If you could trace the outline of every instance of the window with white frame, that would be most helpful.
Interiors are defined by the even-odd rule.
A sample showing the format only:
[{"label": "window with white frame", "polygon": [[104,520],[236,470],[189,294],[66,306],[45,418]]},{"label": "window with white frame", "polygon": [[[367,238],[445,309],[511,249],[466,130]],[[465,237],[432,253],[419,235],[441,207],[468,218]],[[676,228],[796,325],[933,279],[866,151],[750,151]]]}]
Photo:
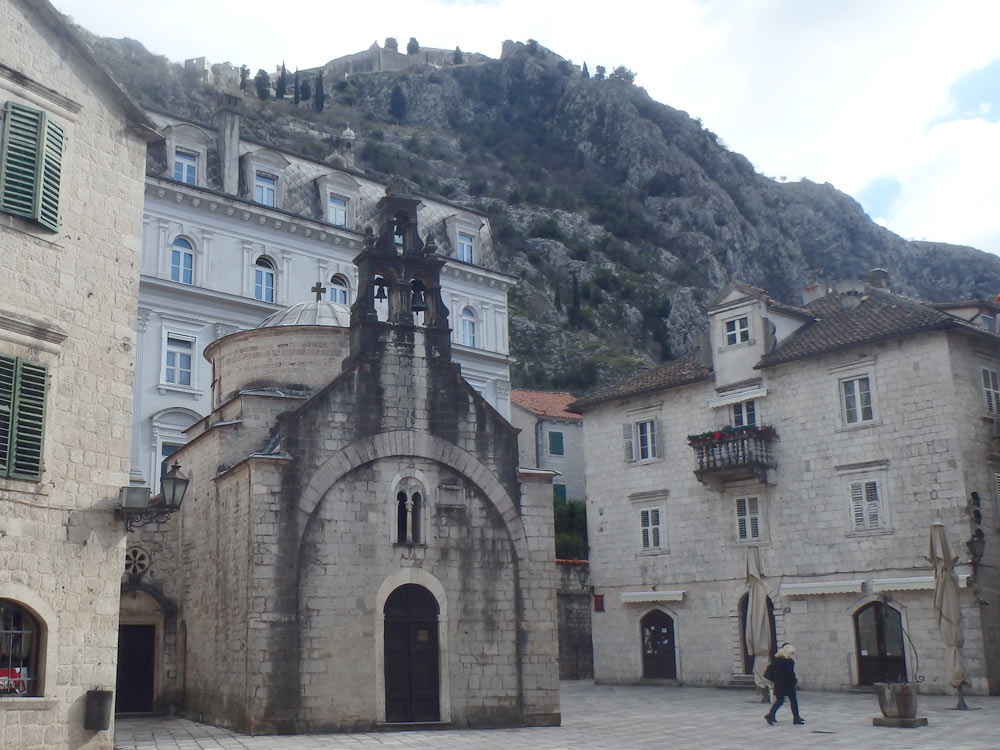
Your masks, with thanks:
[{"label": "window with white frame", "polygon": [[884,515],[880,484],[877,479],[862,479],[850,482],[849,486],[853,529],[857,531],[875,530],[884,528]]},{"label": "window with white frame", "polygon": [[748,316],[740,317],[725,321],[724,325],[725,329],[725,339],[727,347],[750,341],[749,320]]},{"label": "window with white frame", "polygon": [[474,239],[472,235],[460,232],[458,234],[458,259],[464,262],[470,263],[474,263]]},{"label": "window with white frame", "polygon": [[845,426],[873,421],[874,417],[870,380],[867,375],[850,378],[840,380],[840,392],[843,422]]},{"label": "window with white frame", "polygon": [[329,284],[330,301],[337,304],[348,305],[349,295],[349,289],[347,281],[342,275],[337,274],[331,277]]},{"label": "window with white frame", "polygon": [[174,155],[173,176],[174,180],[188,184],[195,185],[197,181],[197,173],[198,155],[194,153],[189,152],[178,149],[175,149]]},{"label": "window with white frame", "polygon": [[561,431],[550,430],[548,433],[548,451],[550,455],[564,455],[564,433]]},{"label": "window with white frame", "polygon": [[736,498],[735,504],[737,528],[737,536],[740,541],[756,541],[762,538],[761,500],[756,496]]},{"label": "window with white frame", "polygon": [[658,456],[657,441],[657,422],[656,418],[649,418],[623,424],[623,437],[625,444],[625,456],[627,461],[631,462],[651,460]]},{"label": "window with white frame", "polygon": [[476,344],[476,317],[474,312],[471,308],[467,307],[461,311],[461,344],[475,348]]},{"label": "window with white frame", "polygon": [[992,416],[1000,416],[1000,378],[996,369],[985,367],[981,367],[981,372],[985,404],[987,413]]},{"label": "window with white frame", "polygon": [[277,183],[277,176],[261,172],[255,172],[254,200],[258,203],[271,207],[276,207]]},{"label": "window with white frame", "polygon": [[741,401],[731,405],[731,422],[734,427],[752,426],[757,424],[756,407],[754,400]]},{"label": "window with white frame", "polygon": [[258,300],[273,303],[275,300],[275,281],[276,275],[274,262],[266,256],[261,256],[254,262],[254,298]]},{"label": "window with white frame", "polygon": [[640,539],[642,550],[658,550],[662,548],[662,529],[661,525],[662,507],[652,507],[639,510]]},{"label": "window with white frame", "polygon": [[189,285],[193,283],[194,252],[191,243],[186,239],[179,237],[172,242],[170,265],[170,277],[172,281]]},{"label": "window with white frame", "polygon": [[195,339],[177,334],[168,333],[166,337],[166,343],[164,355],[164,372],[163,379],[165,383],[183,386],[192,386],[192,365]]},{"label": "window with white frame", "polygon": [[329,196],[328,219],[329,223],[341,227],[346,227],[348,222],[348,202],[346,198],[332,194]]}]

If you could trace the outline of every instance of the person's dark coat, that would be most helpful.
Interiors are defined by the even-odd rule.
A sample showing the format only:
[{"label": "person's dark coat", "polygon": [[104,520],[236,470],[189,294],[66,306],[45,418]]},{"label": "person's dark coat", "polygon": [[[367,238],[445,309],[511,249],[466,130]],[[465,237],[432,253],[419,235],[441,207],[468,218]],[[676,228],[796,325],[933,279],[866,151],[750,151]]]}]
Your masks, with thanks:
[{"label": "person's dark coat", "polygon": [[779,654],[774,659],[770,667],[770,678],[773,683],[775,696],[787,696],[794,690],[797,683],[797,680],[794,669],[794,660],[783,656]]}]

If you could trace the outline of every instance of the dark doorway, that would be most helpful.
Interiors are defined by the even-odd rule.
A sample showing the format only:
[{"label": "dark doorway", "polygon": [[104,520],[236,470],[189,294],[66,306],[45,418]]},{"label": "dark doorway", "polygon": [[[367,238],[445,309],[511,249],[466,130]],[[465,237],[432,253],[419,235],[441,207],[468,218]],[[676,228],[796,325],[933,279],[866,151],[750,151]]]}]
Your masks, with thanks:
[{"label": "dark doorway", "polygon": [[385,623],[386,722],[420,722],[440,720],[439,697],[438,607],[435,597],[426,589],[415,584],[404,584],[391,594],[384,607]]},{"label": "dark doorway", "polygon": [[660,610],[653,610],[641,619],[641,639],[643,658],[643,678],[677,679],[676,669],[674,634],[674,626],[672,618]]},{"label": "dark doorway", "polygon": [[119,630],[118,662],[115,713],[152,713],[154,708],[154,674],[156,625],[134,625],[122,624]]},{"label": "dark doorway", "polygon": [[[753,674],[753,655],[749,653],[746,644],[746,620],[749,598],[748,594],[744,594],[739,603],[740,629],[740,637],[744,674]],[[766,601],[771,639],[770,657],[773,657],[777,649],[776,628],[773,603],[769,596]]]},{"label": "dark doorway", "polygon": [[903,631],[899,612],[881,601],[876,601],[866,605],[856,612],[854,616],[856,635],[858,666],[858,682],[862,685],[869,685],[879,682],[906,682],[906,672]]}]

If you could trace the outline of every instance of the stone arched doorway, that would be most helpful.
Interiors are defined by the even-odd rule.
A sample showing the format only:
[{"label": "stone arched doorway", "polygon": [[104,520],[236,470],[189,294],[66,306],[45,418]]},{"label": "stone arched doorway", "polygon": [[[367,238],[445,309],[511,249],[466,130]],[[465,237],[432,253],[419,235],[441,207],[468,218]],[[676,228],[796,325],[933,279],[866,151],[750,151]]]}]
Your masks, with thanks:
[{"label": "stone arched doorway", "polygon": [[643,674],[643,678],[677,679],[674,627],[673,619],[662,610],[654,609],[645,615],[640,622]]},{"label": "stone arched doorway", "polygon": [[873,601],[860,608],[854,615],[858,672],[858,684],[869,685],[879,682],[906,682],[905,648],[902,621],[900,612],[882,601]]},{"label": "stone arched doorway", "polygon": [[385,643],[384,660],[386,715],[386,722],[427,722],[440,720],[439,681],[438,605],[434,596],[428,589],[416,584],[404,584],[393,591],[386,601],[384,608],[384,635]]}]

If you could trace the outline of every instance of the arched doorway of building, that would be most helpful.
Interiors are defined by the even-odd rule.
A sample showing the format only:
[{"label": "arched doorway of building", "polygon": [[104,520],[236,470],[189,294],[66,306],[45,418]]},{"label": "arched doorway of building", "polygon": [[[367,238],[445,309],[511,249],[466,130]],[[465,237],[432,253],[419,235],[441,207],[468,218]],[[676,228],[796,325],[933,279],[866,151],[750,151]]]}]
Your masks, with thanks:
[{"label": "arched doorway of building", "polygon": [[643,678],[676,679],[677,675],[676,666],[674,628],[673,618],[661,610],[655,609],[645,615],[640,622],[642,655],[643,655]]},{"label": "arched doorway of building", "polygon": [[[753,674],[753,655],[749,653],[746,643],[746,621],[749,598],[748,594],[744,594],[740,600],[739,605],[740,639],[742,656],[743,674]],[[773,657],[777,649],[776,626],[774,614],[774,608],[772,600],[768,597],[766,601],[771,638],[771,646],[770,655]]]},{"label": "arched doorway of building", "polygon": [[439,692],[438,604],[432,593],[422,586],[415,584],[404,584],[393,591],[386,601],[384,610],[386,721],[391,722],[417,722],[438,721],[440,717]]},{"label": "arched doorway of building", "polygon": [[854,619],[857,649],[858,681],[859,685],[869,685],[879,682],[906,682],[906,670],[903,629],[900,613],[889,605],[881,601],[874,601],[860,608],[854,615]]}]

